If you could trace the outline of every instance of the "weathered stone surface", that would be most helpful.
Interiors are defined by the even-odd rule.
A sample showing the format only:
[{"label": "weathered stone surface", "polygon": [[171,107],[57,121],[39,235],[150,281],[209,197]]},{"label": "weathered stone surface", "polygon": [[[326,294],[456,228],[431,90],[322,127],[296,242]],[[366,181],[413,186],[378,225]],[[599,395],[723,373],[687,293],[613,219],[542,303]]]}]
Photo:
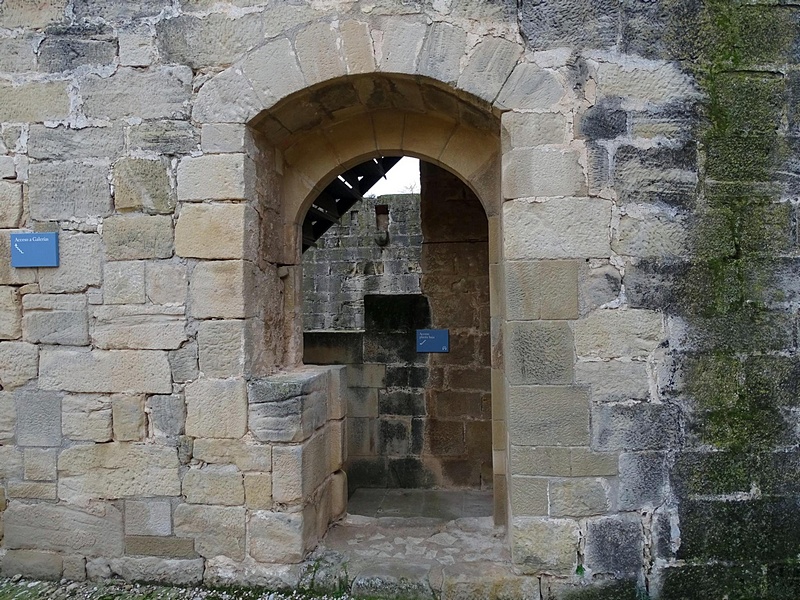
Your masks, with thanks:
[{"label": "weathered stone surface", "polygon": [[646,65],[625,65],[602,61],[597,63],[597,92],[599,97],[624,97],[650,103],[661,103],[676,99],[682,99],[694,96],[696,92],[691,78],[672,63],[656,62]]},{"label": "weathered stone surface", "polygon": [[184,158],[179,163],[177,173],[177,195],[179,201],[222,200],[240,200],[247,199],[250,192],[250,181],[253,171],[253,164],[245,154],[231,154],[209,155]]},{"label": "weathered stone surface", "polygon": [[83,39],[77,36],[65,35],[47,36],[38,49],[39,60],[38,58],[39,69],[46,72],[59,72],[72,70],[84,65],[101,66],[112,64],[117,54],[117,44],[111,40],[93,39]]},{"label": "weathered stone surface", "polygon": [[[20,479],[23,475],[23,453],[13,446],[0,446],[0,476],[4,479]],[[5,500],[2,505],[5,506]]]},{"label": "weathered stone surface", "polygon": [[[22,72],[35,70],[35,51],[37,40],[34,36],[26,36],[3,38],[0,42],[0,70],[4,72]],[[0,23],[3,19],[2,8],[0,8]]]},{"label": "weathered stone surface", "polygon": [[254,308],[247,300],[245,291],[250,284],[253,268],[247,261],[211,261],[201,262],[196,265],[190,278],[188,309],[189,315],[199,319],[216,318],[238,319],[252,316]]},{"label": "weathered stone surface", "polygon": [[592,452],[588,448],[544,447],[522,446],[512,445],[509,460],[510,472],[515,474],[563,477],[616,476],[618,472],[618,453],[610,453]]},{"label": "weathered stone surface", "polygon": [[[0,156],[0,179],[16,179],[17,177],[15,158],[11,156]],[[4,187],[4,194],[8,194],[8,187]],[[2,142],[0,139],[0,152],[3,148]],[[8,202],[8,198],[4,198],[3,202]],[[4,210],[8,210],[6,207]]]},{"label": "weathered stone surface", "polygon": [[211,205],[207,204],[191,205],[182,205],[175,229],[175,251],[178,256],[195,258],[216,259],[254,258],[258,247],[258,215],[254,209],[244,204]]},{"label": "weathered stone surface", "polygon": [[460,75],[460,62],[466,51],[467,34],[464,30],[447,23],[438,22],[430,26],[420,54],[417,70],[420,74],[429,76],[439,81],[452,84],[456,82]]},{"label": "weathered stone surface", "polygon": [[261,511],[256,511],[250,518],[249,528],[251,538],[249,551],[251,556],[259,562],[276,563],[291,563],[300,562],[304,557],[306,549],[304,535],[304,517],[302,513],[281,513]]},{"label": "weathered stone surface", "polygon": [[17,443],[22,446],[61,446],[61,394],[57,392],[47,392],[35,390],[17,390],[14,395],[17,417]]},{"label": "weathered stone surface", "polygon": [[511,527],[512,561],[524,573],[533,574],[545,572],[567,575],[573,575],[575,568],[579,535],[578,523],[572,520],[529,517],[513,517]]},{"label": "weathered stone surface", "polygon": [[[40,358],[39,385],[41,389],[71,391],[75,392],[150,393],[158,394],[171,393],[172,389],[170,369],[165,352],[142,350],[120,350],[83,352],[67,350],[44,350]],[[85,373],[93,373],[93,378],[87,378]]]},{"label": "weathered stone surface", "polygon": [[508,261],[504,266],[504,274],[506,302],[506,315],[509,320],[554,319],[576,319],[578,315],[578,261],[557,261]]},{"label": "weathered stone surface", "polygon": [[246,337],[245,320],[214,320],[201,322],[198,331],[197,338],[199,354],[199,364],[201,372],[208,377],[230,377],[244,374],[246,354]]},{"label": "weathered stone surface", "polygon": [[512,444],[542,446],[576,446],[587,445],[589,440],[589,404],[588,389],[568,386],[511,386],[507,398],[509,414],[508,419],[508,430]]},{"label": "weathered stone surface", "polygon": [[414,73],[417,62],[425,37],[427,27],[425,23],[415,19],[407,19],[399,18],[390,22],[385,22],[386,26],[382,29],[381,43],[376,45],[376,57],[379,70],[391,73]]},{"label": "weathered stone surface", "polygon": [[119,304],[145,304],[145,263],[140,261],[122,261],[120,262],[110,262],[103,265],[103,301],[104,305]]},{"label": "weathered stone surface", "polygon": [[198,365],[198,351],[196,342],[190,341],[177,350],[168,353],[168,359],[173,379],[177,383],[185,383],[193,380],[197,378],[199,372]]},{"label": "weathered stone surface", "polygon": [[571,0],[567,2],[549,1],[520,5],[520,24],[521,32],[530,45],[537,50],[554,48],[559,46],[574,48],[579,51],[585,48],[605,49],[616,43],[619,17],[619,3],[612,0]]},{"label": "weathered stone surface", "polygon": [[77,441],[83,441],[106,442],[112,440],[112,422],[111,399],[107,396],[75,394],[66,394],[62,401],[62,425],[63,435],[69,439]]},{"label": "weathered stone surface", "polygon": [[469,57],[467,64],[458,80],[457,87],[488,101],[493,101],[514,68],[523,51],[522,47],[513,42],[500,37],[488,37],[480,42],[475,48]]},{"label": "weathered stone surface", "polygon": [[245,500],[246,507],[251,510],[271,510],[272,506],[272,476],[268,473],[246,473],[244,476]]},{"label": "weathered stone surface", "polygon": [[643,452],[641,453],[624,453],[620,456],[619,467],[620,484],[618,498],[619,510],[638,510],[646,506],[658,506],[665,502],[668,489],[669,470],[665,453]]},{"label": "weathered stone surface", "polygon": [[163,261],[155,261],[146,263],[145,279],[147,300],[153,304],[162,305],[185,305],[188,288],[188,276],[186,266],[182,264]]},{"label": "weathered stone surface", "polygon": [[4,391],[0,393],[0,443],[4,444],[8,444],[12,442],[15,435],[16,425],[16,409],[12,393]]},{"label": "weathered stone surface", "polygon": [[531,147],[550,144],[563,144],[566,138],[567,126],[565,117],[559,113],[518,113],[509,111],[502,114],[502,134],[506,142],[513,148]]},{"label": "weathered stone surface", "polygon": [[139,0],[135,2],[122,4],[105,2],[104,0],[83,0],[74,7],[75,15],[78,19],[93,18],[101,18],[108,21],[116,22],[158,16],[164,8],[163,0]]},{"label": "weathered stone surface", "polygon": [[203,577],[204,564],[202,559],[169,559],[161,557],[134,557],[126,556],[121,558],[103,559],[96,559],[87,563],[87,570],[91,574],[95,572],[102,573],[104,577],[117,576],[128,581],[144,581],[177,585],[195,585],[201,582]]},{"label": "weathered stone surface", "polygon": [[118,442],[127,441],[141,441],[145,435],[145,426],[144,397],[137,395],[116,395],[112,397],[112,418],[113,434],[114,440]]},{"label": "weathered stone surface", "polygon": [[299,64],[308,84],[310,85],[347,74],[345,61],[339,50],[341,44],[338,29],[326,22],[311,23],[312,24],[298,34],[295,43]]},{"label": "weathered stone surface", "polygon": [[652,257],[671,258],[686,256],[690,250],[688,243],[688,229],[685,223],[680,221],[670,220],[664,215],[654,214],[643,214],[640,219],[627,216],[622,216],[612,241],[612,250],[621,255],[634,256],[644,258]]},{"label": "weathered stone surface", "polygon": [[528,321],[524,322],[507,322],[505,332],[506,344],[505,359],[507,367],[506,375],[511,385],[526,384],[569,384],[573,381],[574,345],[568,323],[561,321]]},{"label": "weathered stone surface", "polygon": [[606,257],[610,256],[609,228],[611,220],[611,202],[599,199],[556,198],[541,202],[516,201],[504,203],[505,239],[505,258],[512,260]]},{"label": "weathered stone surface", "polygon": [[168,216],[151,216],[140,214],[111,216],[104,221],[103,234],[103,241],[105,245],[107,258],[111,260],[129,260],[155,258],[170,258],[173,253],[173,238],[172,219]]},{"label": "weathered stone surface", "polygon": [[156,437],[165,436],[175,436],[182,435],[185,429],[186,409],[183,399],[180,395],[159,395],[148,397],[146,404],[146,411],[148,414],[152,432]]},{"label": "weathered stone surface", "polygon": [[0,227],[7,228],[16,228],[19,226],[23,210],[23,203],[22,186],[15,183],[0,181]]},{"label": "weathered stone surface", "polygon": [[5,391],[12,390],[23,385],[32,379],[36,378],[39,364],[39,349],[36,345],[20,342],[1,342],[0,347],[0,384]]},{"label": "weathered stone surface", "polygon": [[510,492],[512,513],[516,516],[548,516],[548,481],[546,478],[534,477],[524,477],[512,475],[509,488]]},{"label": "weathered stone surface", "polygon": [[606,480],[591,478],[571,478],[551,481],[549,490],[550,510],[550,516],[557,517],[578,517],[604,514],[611,508],[610,495],[610,485]]},{"label": "weathered stone surface", "polygon": [[549,109],[561,99],[566,91],[553,72],[543,70],[531,62],[518,64],[505,84],[497,99],[499,103],[509,108],[520,109],[532,109],[545,110]]},{"label": "weathered stone surface", "polygon": [[2,286],[0,289],[0,339],[5,340],[14,340],[22,337],[22,303],[16,287]]},{"label": "weathered stone surface", "polygon": [[182,486],[182,493],[188,503],[195,504],[204,504],[230,506],[240,506],[244,504],[244,496],[243,475],[233,466],[208,466],[198,469],[190,469],[184,476]]},{"label": "weathered stone surface", "polygon": [[165,165],[160,161],[129,158],[124,158],[115,163],[113,170],[114,192],[114,203],[117,210],[143,210],[148,213],[171,213],[175,207],[175,201]]},{"label": "weathered stone surface", "polygon": [[236,153],[244,151],[249,135],[246,127],[242,124],[219,123],[203,124],[201,135],[201,146],[204,153]]},{"label": "weathered stone surface", "polygon": [[13,499],[40,500],[53,501],[57,500],[57,488],[56,483],[34,482],[8,482],[7,487],[8,497]]},{"label": "weathered stone surface", "polygon": [[605,404],[592,406],[592,448],[603,451],[614,450],[658,450],[673,447],[679,433],[677,408],[669,404],[655,403],[637,403],[633,404]]},{"label": "weathered stone surface", "polygon": [[10,242],[10,235],[2,235],[0,238],[0,255],[6,258],[0,262],[0,284],[5,285],[21,285],[30,284],[36,281],[37,277],[37,273],[36,269],[21,269],[11,267],[10,260],[11,253]]},{"label": "weathered stone surface", "polygon": [[261,441],[284,442],[296,442],[306,439],[318,428],[324,423],[327,416],[327,395],[323,392],[314,392],[310,394],[279,400],[258,403],[260,382],[251,382],[249,397],[249,421],[250,429],[254,436]]},{"label": "weathered stone surface", "polygon": [[70,104],[66,82],[34,82],[16,86],[6,82],[0,86],[0,122],[32,123],[67,119],[69,114]]},{"label": "weathered stone surface", "polygon": [[256,50],[248,54],[241,64],[241,70],[251,84],[264,106],[268,106],[305,87],[306,83],[290,41],[283,36],[262,46]]},{"label": "weathered stone surface", "polygon": [[53,553],[30,550],[9,550],[2,558],[0,573],[6,577],[18,575],[40,580],[57,580],[61,578],[63,567],[63,560],[61,555]]},{"label": "weathered stone surface", "polygon": [[192,118],[202,123],[244,123],[256,115],[264,108],[264,104],[252,86],[248,79],[239,68],[230,67],[209,81],[200,89],[192,110]]},{"label": "weathered stone surface", "polygon": [[98,556],[110,557],[121,556],[123,552],[123,534],[122,513],[112,505],[107,503],[95,503],[92,513],[81,511],[69,506],[44,503],[26,504],[16,502],[9,505],[3,515],[5,531],[4,546],[11,549],[34,549],[42,551],[62,552],[69,555]]},{"label": "weathered stone surface", "polygon": [[239,470],[244,472],[248,471],[267,472],[272,470],[272,447],[266,444],[250,443],[240,440],[211,439],[195,439],[193,454],[195,458],[206,463],[227,465],[225,464],[234,464]]},{"label": "weathered stone surface", "polygon": [[152,63],[154,54],[153,39],[148,35],[142,35],[135,33],[124,33],[120,32],[118,40],[119,48],[120,65],[125,66],[147,66]]},{"label": "weathered stone surface", "polygon": [[187,385],[185,390],[187,410],[186,434],[194,437],[229,438],[241,438],[245,434],[247,426],[247,393],[245,380],[239,379],[210,379],[202,378]]},{"label": "weathered stone surface", "polygon": [[41,294],[26,294],[22,299],[22,304],[25,312],[23,320],[24,341],[34,343],[57,344],[78,346],[85,345],[89,343],[87,306],[85,295]]},{"label": "weathered stone surface", "polygon": [[183,121],[166,121],[162,120],[145,122],[129,128],[129,143],[132,151],[145,152],[153,152],[166,155],[177,155],[188,154],[197,150],[199,142],[197,129],[190,123]]},{"label": "weathered stone surface", "polygon": [[607,517],[588,522],[586,536],[585,561],[587,566],[595,573],[611,574],[617,577],[634,576],[642,569],[643,528],[641,522],[623,517]]},{"label": "weathered stone surface", "polygon": [[195,69],[218,65],[230,65],[248,50],[256,46],[264,40],[263,17],[256,12],[232,18],[226,14],[212,14],[204,18],[200,18],[186,15],[160,21],[156,27],[156,31],[160,56],[166,63],[185,64]]},{"label": "weathered stone surface", "polygon": [[57,453],[56,449],[49,449],[29,448],[24,451],[24,476],[26,480],[39,481],[55,481],[56,477],[56,463]]},{"label": "weathered stone surface", "polygon": [[209,558],[222,555],[237,560],[243,560],[245,552],[245,507],[227,507],[181,504],[174,510],[174,522],[175,532],[178,536],[195,538],[195,550],[202,556]]},{"label": "weathered stone surface", "polygon": [[306,498],[315,491],[329,473],[327,456],[328,446],[324,428],[302,444],[289,446],[277,445],[273,447],[273,499],[279,503],[293,503]]},{"label": "weathered stone surface", "polygon": [[507,199],[513,199],[531,197],[552,197],[579,196],[587,191],[586,177],[582,167],[579,163],[579,156],[577,152],[553,148],[515,148],[503,155],[503,196]]},{"label": "weathered stone surface", "polygon": [[180,494],[179,466],[177,454],[174,448],[159,446],[114,442],[106,444],[80,445],[63,450],[58,459],[59,499],[75,502],[87,501],[95,498],[112,499],[129,497],[176,496]]},{"label": "weathered stone surface", "polygon": [[188,105],[192,72],[188,67],[168,67],[164,66],[143,71],[125,67],[120,68],[112,77],[102,77],[95,75],[88,75],[81,85],[81,92],[84,98],[84,112],[91,117],[117,119],[128,117],[138,117],[144,119],[171,118],[183,118],[188,116]]},{"label": "weathered stone surface", "polygon": [[126,555],[152,556],[171,558],[198,558],[194,550],[194,543],[191,539],[157,536],[132,536],[126,535],[125,542],[125,549]]},{"label": "weathered stone surface", "polygon": [[89,165],[75,161],[43,162],[29,165],[29,190],[28,194],[31,217],[43,221],[67,220],[73,218],[100,217],[110,214],[112,206],[109,184],[107,178],[108,167],[101,165]]},{"label": "weathered stone surface", "polygon": [[154,500],[141,501],[135,500],[126,500],[124,509],[125,521],[125,534],[136,536],[167,536],[172,533],[171,512],[171,506],[168,501]]},{"label": "weathered stone surface", "polygon": [[576,383],[590,388],[592,400],[596,402],[618,402],[635,399],[647,399],[650,395],[650,384],[647,363],[642,361],[626,361],[613,360],[609,361],[579,361],[575,366],[575,379]]},{"label": "weathered stone surface", "polygon": [[663,338],[662,316],[655,311],[639,310],[604,310],[600,309],[575,322],[573,327],[576,351],[579,357],[601,358],[605,359],[623,357],[645,357],[656,348]]},{"label": "weathered stone surface", "polygon": [[102,277],[102,243],[99,235],[93,234],[79,234],[63,234],[59,236],[59,268],[53,268],[39,269],[39,285],[41,293],[70,293],[84,291],[87,287],[100,285]]},{"label": "weathered stone surface", "polygon": [[92,333],[92,338],[96,346],[103,349],[116,349],[173,350],[179,348],[187,338],[186,323],[182,308],[172,308],[144,305],[126,305],[122,306],[102,306],[94,310],[95,323]]},{"label": "weathered stone surface", "polygon": [[72,160],[93,157],[116,157],[122,153],[124,146],[123,131],[120,126],[98,127],[89,127],[81,129],[71,129],[61,126],[53,128],[40,125],[32,125],[29,130],[28,145],[28,153],[31,158],[40,159],[63,160]]}]

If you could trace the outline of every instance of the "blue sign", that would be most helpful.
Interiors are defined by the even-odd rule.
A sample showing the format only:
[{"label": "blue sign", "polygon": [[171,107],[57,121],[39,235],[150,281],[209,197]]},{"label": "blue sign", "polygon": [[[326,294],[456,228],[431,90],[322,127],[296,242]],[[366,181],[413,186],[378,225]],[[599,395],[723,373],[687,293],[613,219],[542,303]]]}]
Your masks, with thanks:
[{"label": "blue sign", "polygon": [[11,233],[11,266],[19,268],[42,267],[55,267],[59,266],[58,237],[58,232],[44,232],[40,233]]},{"label": "blue sign", "polygon": [[449,330],[443,329],[423,329],[416,331],[416,349],[418,353],[449,353]]}]

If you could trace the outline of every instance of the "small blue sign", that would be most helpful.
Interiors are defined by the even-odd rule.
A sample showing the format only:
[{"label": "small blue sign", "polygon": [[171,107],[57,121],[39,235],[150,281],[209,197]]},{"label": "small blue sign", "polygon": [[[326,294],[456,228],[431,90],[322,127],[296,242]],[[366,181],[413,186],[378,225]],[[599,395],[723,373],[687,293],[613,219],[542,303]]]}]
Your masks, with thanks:
[{"label": "small blue sign", "polygon": [[419,353],[449,353],[449,330],[445,329],[423,329],[421,330],[416,330],[416,351]]},{"label": "small blue sign", "polygon": [[11,233],[11,266],[18,268],[45,267],[58,267],[59,263],[58,242],[58,232],[43,232],[41,233]]}]

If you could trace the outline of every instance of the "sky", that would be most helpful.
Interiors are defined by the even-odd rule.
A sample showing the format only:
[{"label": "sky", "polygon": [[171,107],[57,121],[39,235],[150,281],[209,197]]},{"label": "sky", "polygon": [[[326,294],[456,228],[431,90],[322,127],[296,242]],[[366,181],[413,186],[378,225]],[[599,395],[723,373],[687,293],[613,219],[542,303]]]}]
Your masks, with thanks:
[{"label": "sky", "polygon": [[[392,194],[418,193],[420,189],[419,166],[419,160],[414,158],[407,157],[403,157],[388,173],[386,178],[381,179],[364,195],[377,196]],[[413,185],[413,191],[409,189]]]}]

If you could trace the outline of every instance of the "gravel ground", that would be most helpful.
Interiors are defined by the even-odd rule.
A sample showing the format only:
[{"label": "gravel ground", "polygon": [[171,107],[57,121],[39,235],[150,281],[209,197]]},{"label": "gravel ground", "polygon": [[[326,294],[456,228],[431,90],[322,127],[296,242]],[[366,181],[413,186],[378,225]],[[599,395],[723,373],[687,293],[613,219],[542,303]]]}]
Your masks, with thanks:
[{"label": "gravel ground", "polygon": [[15,577],[8,579],[0,579],[0,600],[335,600],[349,600],[349,595],[316,595],[312,592],[301,591],[287,592],[272,592],[265,590],[244,588],[232,589],[183,588],[121,582],[71,582],[64,580],[57,582],[34,581]]}]

